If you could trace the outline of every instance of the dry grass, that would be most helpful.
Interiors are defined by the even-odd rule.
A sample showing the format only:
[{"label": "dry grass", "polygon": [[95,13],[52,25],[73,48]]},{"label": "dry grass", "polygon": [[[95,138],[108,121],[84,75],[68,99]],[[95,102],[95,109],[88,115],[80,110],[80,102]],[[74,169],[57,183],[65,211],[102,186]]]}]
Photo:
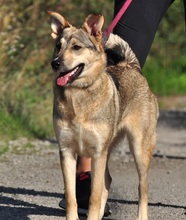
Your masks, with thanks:
[{"label": "dry grass", "polygon": [[52,114],[52,71],[50,65],[49,51],[52,51],[52,44],[48,46],[49,34],[49,30],[45,32],[44,30],[40,32],[39,27],[38,20],[40,16],[38,1],[33,1],[33,4],[24,5],[10,0],[9,3],[14,2],[12,9],[8,5],[8,1],[1,6],[0,12],[3,16],[0,22],[1,26],[1,30],[0,41],[2,42],[2,46],[0,49],[0,80],[1,78],[0,86],[1,90],[0,97],[0,105],[3,110],[17,118],[18,117],[31,133],[35,134],[40,137],[44,137],[53,133],[51,116]]}]

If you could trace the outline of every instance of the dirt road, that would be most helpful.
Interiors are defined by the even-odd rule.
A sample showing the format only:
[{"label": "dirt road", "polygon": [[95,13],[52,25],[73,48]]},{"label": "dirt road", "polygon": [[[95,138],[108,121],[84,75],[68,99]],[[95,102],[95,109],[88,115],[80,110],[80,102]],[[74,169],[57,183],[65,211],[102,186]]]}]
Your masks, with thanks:
[{"label": "dirt road", "polygon": [[[60,220],[65,219],[65,213],[58,207],[58,203],[62,197],[63,193],[63,185],[61,172],[59,164],[58,149],[56,144],[46,143],[41,146],[37,146],[32,153],[16,154],[9,153],[0,158],[0,219],[3,220]],[[149,174],[149,220],[186,220],[186,112],[163,112],[160,117],[160,121],[158,125],[158,138],[157,145]],[[138,179],[133,160],[128,150],[127,143],[124,143],[124,147],[119,146],[114,152],[110,160],[110,167],[113,180],[110,192],[109,199],[113,214],[106,220],[132,220],[136,219],[138,194],[137,193],[137,185]],[[85,219],[83,216],[79,219]]]}]

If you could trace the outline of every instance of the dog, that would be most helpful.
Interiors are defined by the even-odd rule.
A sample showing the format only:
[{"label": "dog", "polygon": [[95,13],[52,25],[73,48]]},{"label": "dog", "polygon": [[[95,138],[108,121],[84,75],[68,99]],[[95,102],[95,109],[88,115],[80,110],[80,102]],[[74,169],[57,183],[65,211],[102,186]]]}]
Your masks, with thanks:
[{"label": "dog", "polygon": [[133,154],[139,177],[139,191],[138,220],[148,220],[148,183],[147,174],[155,145],[156,141],[156,129],[158,114],[158,104],[155,96],[151,91],[145,78],[141,73],[141,69],[138,60],[128,44],[117,35],[111,34],[105,45],[102,44],[102,29],[104,22],[104,16],[91,14],[85,19],[81,29],[73,26],[61,15],[56,12],[50,11],[52,36],[55,40],[55,48],[51,64],[56,74],[54,81],[54,92],[53,115],[54,129],[59,147],[60,159],[64,182],[65,189],[66,209],[66,220],[77,220],[78,218],[75,188],[76,165],[77,157],[83,155],[91,158],[92,167],[91,176],[91,192],[87,220],[98,220],[102,219],[104,212],[104,208],[106,203],[111,182],[111,178],[108,167],[108,161],[110,153],[112,147],[120,137],[125,135],[128,139],[131,152]]}]

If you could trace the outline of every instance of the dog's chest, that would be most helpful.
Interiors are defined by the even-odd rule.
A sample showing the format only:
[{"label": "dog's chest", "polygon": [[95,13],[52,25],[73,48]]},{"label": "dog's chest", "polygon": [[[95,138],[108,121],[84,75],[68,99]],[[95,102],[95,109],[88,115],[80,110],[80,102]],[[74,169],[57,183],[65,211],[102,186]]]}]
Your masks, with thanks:
[{"label": "dog's chest", "polygon": [[84,93],[77,92],[75,93],[63,93],[63,96],[55,97],[54,106],[54,118],[58,118],[59,123],[54,121],[54,125],[58,124],[55,129],[58,136],[58,140],[60,140],[60,147],[65,148],[69,147],[74,149],[78,154],[90,155],[101,152],[113,135],[115,123],[115,107],[114,101],[112,98],[112,93],[108,93],[101,96],[99,94],[95,95]]},{"label": "dog's chest", "polygon": [[68,148],[69,147],[73,148],[76,153],[80,155],[85,155],[90,156],[93,154],[101,152],[103,147],[105,147],[105,144],[110,136],[110,132],[111,128],[106,121],[104,122],[103,118],[98,116],[92,111],[92,113],[84,111],[85,112],[81,111],[83,109],[77,109],[80,111],[74,110],[69,110],[67,106],[66,105],[65,110],[63,107],[63,117],[59,120],[61,125],[59,130],[57,127],[58,132],[60,129],[59,135],[60,143],[61,141],[60,147],[64,148]]},{"label": "dog's chest", "polygon": [[61,131],[61,139],[63,143],[61,146],[65,148],[70,146],[71,147],[75,150],[77,154],[90,156],[93,154],[101,152],[103,147],[105,146],[105,142],[107,139],[109,135],[108,134],[108,130],[107,126],[103,125],[94,124],[89,121],[83,121],[83,122],[78,119],[78,121],[75,117],[71,122],[70,126],[66,127],[64,126]]}]

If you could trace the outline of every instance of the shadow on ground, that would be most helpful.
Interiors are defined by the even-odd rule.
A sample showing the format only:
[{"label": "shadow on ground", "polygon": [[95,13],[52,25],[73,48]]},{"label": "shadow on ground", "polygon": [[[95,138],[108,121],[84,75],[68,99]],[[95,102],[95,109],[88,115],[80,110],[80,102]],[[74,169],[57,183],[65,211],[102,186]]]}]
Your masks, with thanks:
[{"label": "shadow on ground", "polygon": [[[37,191],[29,189],[8,187],[0,186],[0,191],[3,195],[8,194],[15,195],[15,198],[11,198],[7,196],[1,196],[0,199],[0,215],[2,220],[9,220],[7,219],[16,220],[30,220],[29,215],[44,215],[49,216],[64,217],[65,213],[62,209],[43,206],[28,202],[18,199],[16,199],[16,195],[20,195],[20,194],[24,195],[37,196],[43,196],[48,198],[53,197],[58,199],[62,198],[63,194],[43,191]],[[149,206],[158,207],[163,207],[179,209],[182,208],[186,210],[186,206],[170,204],[156,203],[149,203]],[[118,199],[114,199],[111,198],[107,201],[110,203],[118,203],[128,205],[136,205],[139,203],[136,201],[130,201]],[[81,216],[79,220],[85,220],[86,218],[85,216]],[[110,220],[114,220],[113,218],[109,217],[108,217],[104,219]]]},{"label": "shadow on ground", "polygon": [[65,216],[65,212],[64,212],[59,208],[55,208],[43,206],[28,202],[18,199],[16,199],[16,195],[20,195],[21,194],[23,195],[42,196],[50,198],[50,197],[61,198],[62,198],[62,194],[58,193],[54,193],[42,191],[37,191],[23,188],[19,188],[5,187],[1,186],[0,189],[0,193],[5,195],[6,193],[9,194],[15,195],[15,197],[11,198],[7,196],[0,196],[0,215],[2,220],[9,220],[7,219],[16,220],[27,220],[31,219],[27,216],[32,215],[36,215],[57,216]]}]

